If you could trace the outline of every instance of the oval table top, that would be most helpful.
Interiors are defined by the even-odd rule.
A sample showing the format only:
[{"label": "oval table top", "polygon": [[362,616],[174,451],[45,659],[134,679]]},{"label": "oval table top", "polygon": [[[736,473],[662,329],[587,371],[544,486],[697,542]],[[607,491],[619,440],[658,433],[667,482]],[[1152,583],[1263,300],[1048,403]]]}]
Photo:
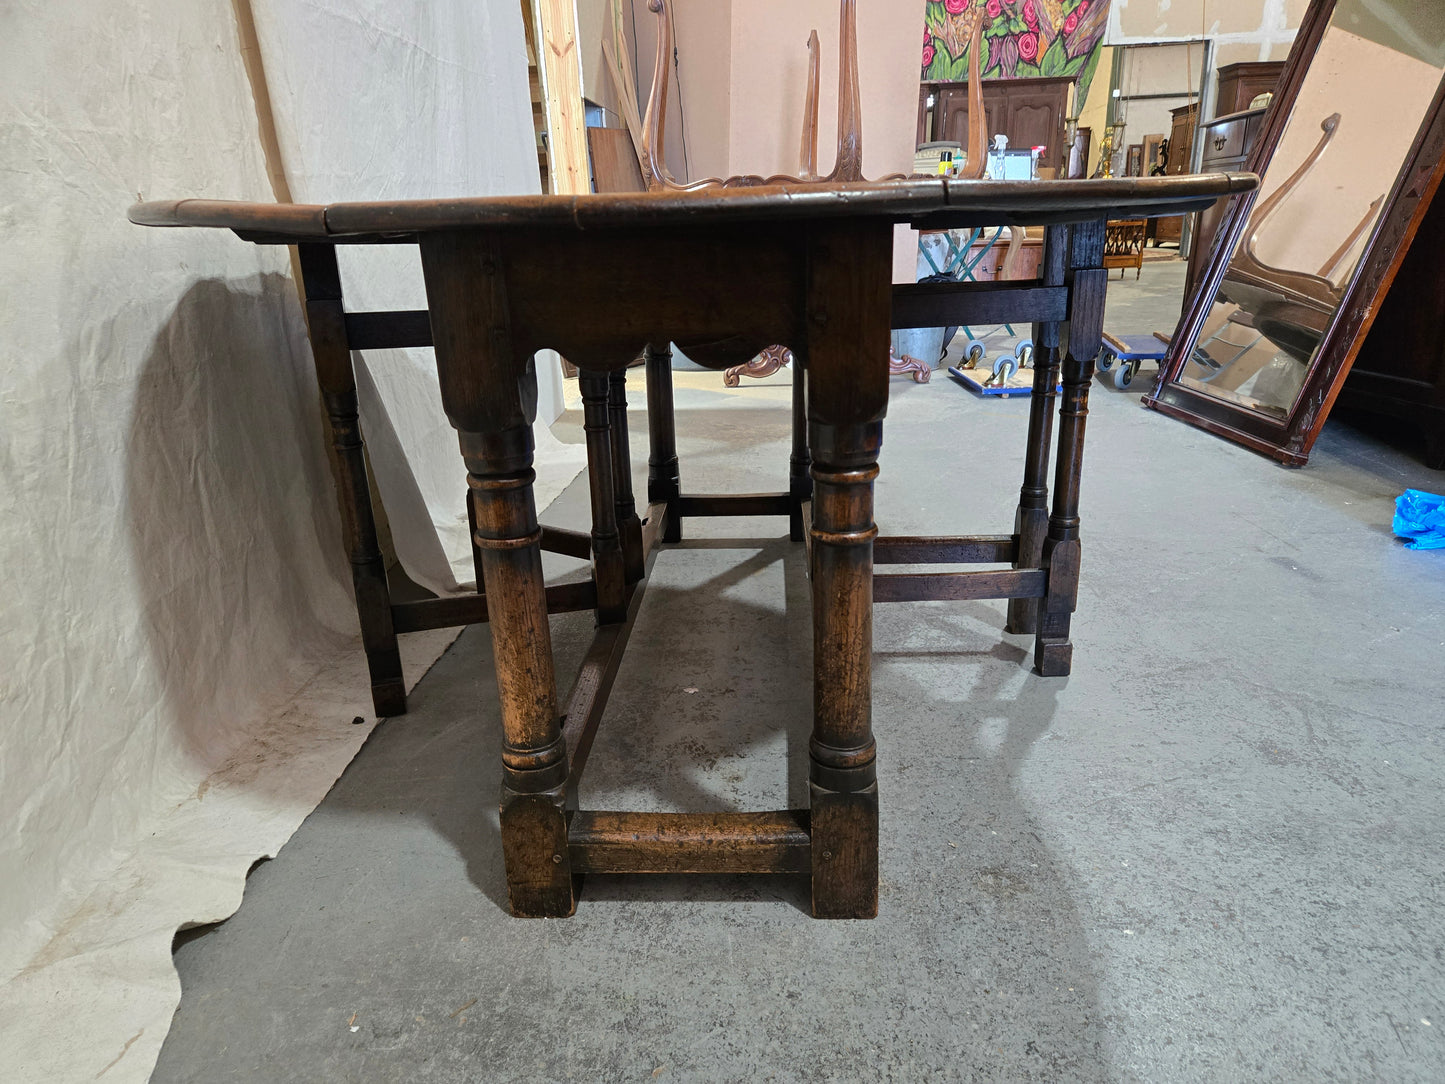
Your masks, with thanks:
[{"label": "oval table top", "polygon": [[1114,218],[1172,215],[1203,209],[1216,200],[1255,189],[1260,181],[1250,173],[1216,173],[1159,177],[1086,180],[974,181],[924,177],[903,180],[838,184],[794,184],[681,192],[469,197],[313,204],[286,204],[200,199],[140,202],[129,208],[129,220],[145,226],[227,228],[256,243],[351,242],[408,242],[421,233],[462,229],[546,229],[581,230],[687,226],[836,218],[882,218],[924,229],[983,225],[1035,225]]}]

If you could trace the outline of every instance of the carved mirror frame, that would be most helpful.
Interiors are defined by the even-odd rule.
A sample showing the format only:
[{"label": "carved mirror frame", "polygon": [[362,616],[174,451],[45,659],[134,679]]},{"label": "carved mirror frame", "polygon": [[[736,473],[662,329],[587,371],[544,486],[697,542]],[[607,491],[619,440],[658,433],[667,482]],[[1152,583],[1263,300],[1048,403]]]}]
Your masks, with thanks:
[{"label": "carved mirror frame", "polygon": [[[1214,396],[1179,382],[1255,204],[1257,190],[1232,197],[1216,234],[1207,269],[1196,285],[1166,353],[1153,391],[1144,397],[1144,405],[1295,467],[1303,465],[1445,172],[1445,81],[1443,77],[1337,308],[1311,360],[1300,393],[1283,419]],[[1286,127],[1304,78],[1334,11],[1336,0],[1314,0],[1298,31],[1257,142],[1245,167],[1248,171],[1263,175]]]}]

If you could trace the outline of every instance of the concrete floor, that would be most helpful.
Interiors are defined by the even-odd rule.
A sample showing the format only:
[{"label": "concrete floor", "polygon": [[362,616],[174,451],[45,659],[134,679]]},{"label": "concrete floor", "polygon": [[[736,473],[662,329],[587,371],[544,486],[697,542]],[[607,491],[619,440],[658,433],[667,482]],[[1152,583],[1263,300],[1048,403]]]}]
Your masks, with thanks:
[{"label": "concrete floor", "polygon": [[[883,886],[877,921],[832,923],[807,918],[807,884],[795,878],[591,878],[570,921],[508,918],[496,827],[498,721],[487,628],[470,628],[416,689],[410,715],[385,723],[280,855],[254,870],[237,916],[177,942],[184,995],[154,1081],[1445,1080],[1445,915],[1441,909],[1445,766],[1440,666],[1445,640],[1445,552],[1408,552],[1390,534],[1392,499],[1407,486],[1445,491],[1445,477],[1373,438],[1331,422],[1305,470],[1288,470],[1139,406],[1142,378],[1126,394],[1096,383],[1084,486],[1085,561],[1070,679],[1042,679],[1029,672],[1029,640],[1002,633],[1002,603],[880,605],[875,622],[874,718],[879,750]],[[689,522],[693,544],[662,552],[590,765],[581,801],[592,808],[759,809],[804,804],[811,645],[804,563],[779,522]],[[885,534],[1008,530],[1017,493],[1027,401],[980,401],[939,374],[929,386],[895,381],[876,511]],[[781,488],[787,472],[787,374],[732,395],[714,374],[678,374],[684,483],[713,491]],[[1110,328],[1133,333],[1171,327],[1183,266],[1154,264],[1111,290]],[[592,630],[584,614],[552,622],[563,689]],[[587,499],[579,481],[553,506],[548,521],[583,526]],[[633,422],[638,474],[646,470],[643,418]],[[558,431],[582,439],[572,413]]]}]

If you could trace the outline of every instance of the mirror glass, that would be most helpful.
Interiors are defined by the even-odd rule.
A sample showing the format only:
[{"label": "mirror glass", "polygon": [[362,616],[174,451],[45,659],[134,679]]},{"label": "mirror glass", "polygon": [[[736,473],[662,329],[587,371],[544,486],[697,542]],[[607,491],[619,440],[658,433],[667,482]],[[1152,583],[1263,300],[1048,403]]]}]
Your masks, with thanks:
[{"label": "mirror glass", "polygon": [[1248,219],[1194,347],[1179,376],[1182,385],[1281,420],[1291,413],[1323,335],[1334,317],[1445,71],[1445,0],[1338,0],[1302,83]]}]

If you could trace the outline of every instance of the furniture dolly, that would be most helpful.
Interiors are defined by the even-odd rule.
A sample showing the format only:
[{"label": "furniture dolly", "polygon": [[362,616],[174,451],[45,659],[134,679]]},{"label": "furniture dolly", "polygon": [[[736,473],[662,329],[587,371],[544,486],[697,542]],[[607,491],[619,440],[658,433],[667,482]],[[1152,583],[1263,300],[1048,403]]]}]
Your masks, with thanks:
[{"label": "furniture dolly", "polygon": [[[135,205],[129,217],[142,225],[228,228],[252,243],[297,245],[317,374],[332,427],[339,504],[377,712],[388,716],[406,710],[396,636],[410,631],[490,621],[503,724],[501,834],[511,908],[519,916],[564,916],[574,912],[580,876],[589,872],[808,873],[815,917],[872,918],[878,903],[878,796],[871,714],[872,604],[930,599],[1009,599],[1008,630],[1036,635],[1035,666],[1044,676],[1068,673],[1080,557],[1079,490],[1087,395],[1102,330],[1104,221],[1110,216],[1185,213],[1257,184],[1252,174],[1219,174],[1144,180],[960,182],[937,179],[656,194],[507,197],[300,206],[193,200]],[[813,727],[810,745],[810,809],[771,812],[651,813],[575,810],[574,795],[643,596],[650,561],[689,516],[788,515],[792,537],[808,541],[814,629]],[[887,401],[889,328],[978,323],[1033,321],[1038,352],[1023,483],[1014,533],[979,537],[877,537],[872,500]],[[369,503],[351,350],[434,346],[443,407],[460,438],[482,594],[393,604]],[[646,511],[639,515],[629,479],[624,370],[645,345],[673,341],[696,360],[718,369],[784,342],[801,361],[788,492],[704,497],[681,492],[666,350],[647,349],[650,455]],[[556,348],[580,366],[593,524],[589,535],[540,527],[533,499],[534,351]],[[1049,226],[1043,275],[1036,281],[891,285],[893,226],[901,221],[925,228],[1004,224]],[[410,244],[419,246],[428,299],[427,311],[346,312],[335,257],[336,244]],[[547,616],[593,608],[599,628],[569,694],[558,700]],[[592,560],[590,582],[547,587],[540,562],[543,547]],[[874,564],[964,564],[1005,563],[1009,569],[874,575]],[[1060,367],[1063,373],[1052,512],[1047,504],[1050,443]],[[1061,357],[1060,330],[1071,324],[1069,353]]]}]

